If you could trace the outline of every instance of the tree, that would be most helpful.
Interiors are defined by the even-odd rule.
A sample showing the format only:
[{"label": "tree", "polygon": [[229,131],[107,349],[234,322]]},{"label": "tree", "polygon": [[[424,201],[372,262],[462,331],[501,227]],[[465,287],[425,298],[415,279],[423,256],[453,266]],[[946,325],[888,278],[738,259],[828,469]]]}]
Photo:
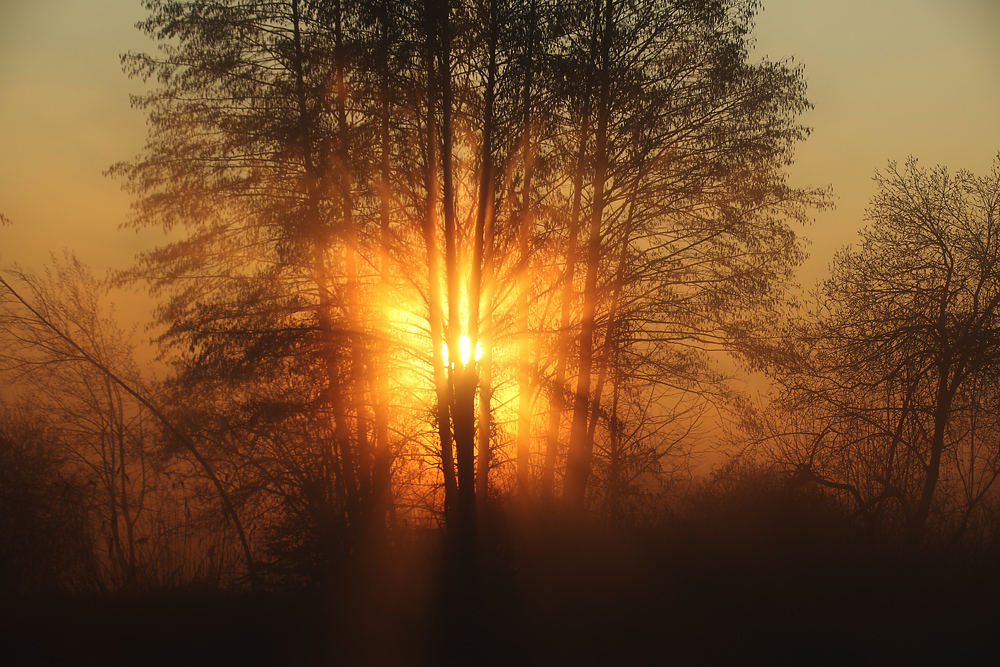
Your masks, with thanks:
[{"label": "tree", "polygon": [[0,403],[0,532],[4,536],[0,546],[0,599],[55,590],[77,591],[91,588],[98,568],[93,557],[93,545],[86,509],[84,484],[71,473],[48,436],[44,424],[25,411]]},{"label": "tree", "polygon": [[[96,278],[69,253],[62,262],[55,262],[42,279],[18,268],[10,270],[11,279],[0,275],[0,339],[3,343],[0,366],[24,395],[31,415],[46,426],[48,442],[66,470],[91,490],[85,497],[95,535],[97,583],[105,588],[134,588],[174,579],[176,574],[156,570],[175,550],[176,517],[174,488],[188,493],[194,489],[168,480],[189,477],[191,465],[214,491],[224,514],[236,532],[252,585],[255,581],[254,562],[243,524],[229,490],[201,449],[157,404],[133,360],[131,344],[102,302],[108,286]],[[165,438],[192,460],[187,467],[158,444]],[[183,506],[196,505],[194,497],[182,497]]]},{"label": "tree", "polygon": [[[389,465],[387,409],[383,402],[371,398],[392,370],[371,364],[367,349],[377,341],[368,332],[373,275],[364,268],[378,265],[385,274],[391,231],[361,215],[361,194],[375,195],[376,185],[360,176],[380,173],[359,151],[359,141],[379,127],[384,151],[386,120],[395,102],[387,93],[395,72],[392,53],[380,52],[381,75],[362,82],[349,66],[358,55],[354,29],[378,45],[400,30],[377,5],[356,5],[350,13],[339,3],[153,2],[143,29],[160,40],[176,40],[161,59],[133,53],[124,60],[131,74],[159,77],[164,86],[141,100],[155,123],[144,159],[114,167],[140,195],[133,224],[184,225],[188,235],[176,244],[147,254],[137,272],[169,296],[161,320],[170,327],[162,341],[186,352],[176,383],[179,388],[199,386],[206,405],[226,406],[261,438],[277,419],[296,437],[309,433],[304,448],[320,457],[309,462],[310,478],[296,493],[328,531],[337,525],[357,536],[386,520]],[[374,112],[360,128],[355,110],[347,108],[346,87],[357,87]],[[268,475],[282,477],[287,460],[280,457]],[[377,19],[371,32],[359,27],[372,13]],[[359,251],[377,247],[380,255],[359,256]],[[381,236],[380,244],[369,244],[373,230]],[[390,353],[380,344],[380,359]]]},{"label": "tree", "polygon": [[822,204],[822,193],[788,188],[781,168],[791,159],[791,150],[808,132],[794,121],[807,106],[801,72],[782,63],[748,64],[747,40],[755,7],[753,3],[623,4],[608,2],[595,5],[590,31],[590,93],[585,103],[584,128],[594,128],[593,147],[580,152],[594,161],[586,168],[591,182],[578,184],[590,204],[583,220],[582,286],[571,287],[580,300],[577,366],[564,493],[566,508],[583,508],[603,390],[613,349],[614,328],[627,321],[636,329],[628,349],[636,372],[646,377],[659,375],[680,393],[708,391],[713,379],[701,356],[707,348],[733,347],[758,326],[754,315],[779,300],[784,283],[803,256],[787,219],[803,219],[808,206]]},{"label": "tree", "polygon": [[795,361],[782,378],[787,406],[810,404],[813,426],[804,427],[794,455],[800,476],[850,494],[859,511],[873,520],[889,505],[897,506],[907,543],[915,548],[925,536],[931,516],[936,516],[940,528],[950,512],[957,511],[961,531],[998,477],[993,404],[997,395],[997,318],[1000,313],[1000,243],[1000,155],[990,175],[980,178],[962,170],[952,177],[942,166],[926,171],[911,157],[902,169],[892,162],[885,173],[876,174],[878,190],[867,212],[868,227],[862,230],[860,248],[842,250],[834,260],[831,277],[822,284],[815,312],[795,330]]},{"label": "tree", "polygon": [[[287,512],[305,514],[318,533],[342,533],[346,552],[388,527],[401,507],[417,519],[418,503],[468,538],[489,495],[507,489],[553,499],[561,482],[565,510],[579,514],[586,504],[596,441],[621,465],[621,414],[639,415],[628,446],[667,452],[690,427],[671,418],[675,406],[692,416],[690,396],[722,393],[720,380],[707,370],[705,348],[733,346],[759,324],[753,308],[775,302],[803,252],[790,225],[824,200],[820,192],[789,188],[783,170],[806,131],[795,119],[807,106],[801,69],[786,63],[747,63],[754,2],[553,2],[508,0],[345,3],[157,0],[142,28],[164,44],[162,56],[128,54],[125,69],[161,86],[136,102],[150,114],[151,136],[142,156],[111,169],[137,197],[132,224],[182,230],[180,240],[144,255],[130,277],[145,279],[166,299],[160,311],[164,344],[177,354],[176,388],[197,398],[203,434],[239,471],[247,494],[279,524]],[[663,424],[679,426],[666,438]]]}]

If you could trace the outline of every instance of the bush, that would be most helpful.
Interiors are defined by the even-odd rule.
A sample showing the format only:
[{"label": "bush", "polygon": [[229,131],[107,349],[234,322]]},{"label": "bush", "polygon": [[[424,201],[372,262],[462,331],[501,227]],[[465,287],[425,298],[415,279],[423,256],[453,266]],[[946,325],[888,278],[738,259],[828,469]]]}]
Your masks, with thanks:
[{"label": "bush", "polygon": [[6,597],[46,591],[87,589],[95,580],[91,546],[86,519],[84,493],[74,478],[63,473],[62,462],[46,441],[43,428],[22,415],[4,409],[0,414],[0,540],[0,596]]}]

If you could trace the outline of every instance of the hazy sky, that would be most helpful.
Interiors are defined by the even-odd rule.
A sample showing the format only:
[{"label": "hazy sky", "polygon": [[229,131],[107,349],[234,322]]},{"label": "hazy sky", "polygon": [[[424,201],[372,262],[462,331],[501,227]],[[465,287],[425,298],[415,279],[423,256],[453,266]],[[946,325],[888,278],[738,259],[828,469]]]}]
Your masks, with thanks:
[{"label": "hazy sky", "polygon": [[868,203],[875,190],[872,175],[893,160],[902,163],[912,154],[925,166],[944,165],[951,170],[966,169],[985,176],[1000,148],[1000,0],[764,0],[765,9],[757,18],[757,55],[777,59],[790,56],[804,65],[809,99],[816,107],[803,118],[814,132],[798,149],[796,163],[791,172],[794,185],[833,185],[837,209],[816,215],[816,222],[803,231],[812,241],[811,258],[800,273],[807,286],[824,275],[835,250],[854,241]]},{"label": "hazy sky", "polygon": [[[814,241],[802,281],[811,283],[824,272],[835,248],[852,241],[873,191],[872,174],[892,159],[902,162],[911,153],[927,166],[941,164],[985,174],[1000,147],[1000,0],[764,0],[765,10],[757,18],[757,57],[792,58],[804,64],[810,99],[817,107],[803,119],[814,129],[812,137],[799,147],[792,177],[795,185],[832,185],[838,197],[836,211],[822,213],[804,233]],[[51,253],[68,246],[97,271],[127,266],[136,251],[157,241],[157,234],[118,231],[128,212],[129,197],[101,173],[116,161],[129,159],[141,149],[145,133],[143,114],[130,108],[128,94],[142,89],[120,72],[119,54],[128,50],[149,50],[154,47],[133,26],[145,14],[138,0],[0,0],[0,211],[16,223],[0,229],[0,267],[16,262],[32,268],[41,267]]]}]

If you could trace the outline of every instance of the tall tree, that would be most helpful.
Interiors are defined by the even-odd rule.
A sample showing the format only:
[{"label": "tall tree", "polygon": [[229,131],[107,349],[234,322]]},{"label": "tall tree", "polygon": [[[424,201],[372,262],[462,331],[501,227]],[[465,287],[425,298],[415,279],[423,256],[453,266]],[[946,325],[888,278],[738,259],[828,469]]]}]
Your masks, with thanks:
[{"label": "tall tree", "polygon": [[[320,418],[314,434],[331,511],[318,514],[360,537],[372,526],[385,523],[390,462],[386,405],[371,396],[381,385],[370,354],[372,309],[368,305],[374,274],[361,271],[386,243],[364,256],[373,228],[387,238],[390,233],[367,212],[376,189],[367,155],[361,160],[359,137],[377,122],[350,107],[350,89],[380,82],[357,78],[354,62],[358,42],[385,43],[388,18],[377,29],[354,34],[363,15],[338,3],[153,2],[143,30],[161,41],[173,41],[160,58],[132,53],[124,59],[130,74],[157,78],[163,86],[136,101],[152,115],[153,127],[145,155],[112,168],[138,194],[133,225],[183,226],[187,235],[178,242],[146,254],[132,275],[145,278],[169,297],[160,315],[169,328],[162,341],[187,351],[179,381],[191,384],[211,377],[252,414],[273,399],[274,386],[290,373],[306,373],[311,380],[296,384],[306,395],[286,398],[286,405],[301,405]],[[371,106],[392,104],[383,96],[367,93],[358,97]],[[383,93],[391,55],[384,53]],[[284,412],[288,427],[294,428],[294,412]]]},{"label": "tall tree", "polygon": [[788,388],[784,401],[813,403],[817,424],[795,462],[803,478],[848,493],[860,512],[875,522],[889,504],[898,507],[907,543],[912,548],[919,546],[935,507],[943,508],[959,500],[940,491],[942,476],[963,479],[966,517],[998,475],[994,458],[976,451],[976,431],[991,422],[984,411],[996,389],[997,338],[996,325],[999,303],[997,226],[1000,221],[1000,157],[989,176],[978,177],[963,171],[952,177],[944,168],[922,169],[912,157],[901,169],[894,163],[875,177],[878,190],[866,214],[870,225],[862,230],[860,247],[843,249],[834,260],[831,277],[822,284],[815,313],[795,329],[797,360],[781,377]]},{"label": "tall tree", "polygon": [[583,508],[594,446],[591,425],[601,401],[601,366],[609,356],[600,349],[599,331],[603,327],[607,341],[622,309],[639,325],[632,353],[651,360],[644,368],[654,369],[655,349],[671,349],[701,368],[702,382],[672,373],[663,378],[683,391],[698,391],[711,376],[697,358],[707,349],[735,348],[761,324],[754,319],[781,298],[783,287],[803,255],[788,220],[802,220],[809,205],[822,205],[823,193],[788,187],[783,170],[796,143],[808,134],[795,120],[807,106],[802,72],[783,63],[748,63],[748,41],[754,3],[619,4],[604,1],[590,12],[586,62],[592,62],[589,111],[594,134],[588,160],[589,185],[581,180],[585,196],[584,277],[580,292],[577,369],[564,491],[564,507],[574,512]]},{"label": "tall tree", "polygon": [[752,305],[773,303],[802,253],[790,224],[823,199],[819,193],[787,187],[783,170],[806,131],[795,119],[807,107],[801,70],[784,63],[748,63],[748,38],[756,3],[747,1],[654,2],[506,0],[341,3],[154,0],[142,29],[163,43],[162,57],[132,54],[124,59],[130,74],[155,78],[160,87],[137,101],[151,116],[151,135],[143,156],[112,169],[138,197],[132,224],[181,230],[179,241],[145,254],[133,273],[166,297],[160,321],[168,327],[162,341],[178,354],[177,386],[209,388],[202,406],[229,405],[224,421],[250,414],[238,428],[275,444],[285,436],[306,459],[286,453],[264,463],[244,439],[226,444],[245,464],[274,479],[296,469],[297,499],[315,524],[346,531],[352,545],[393,516],[392,491],[471,534],[477,510],[496,488],[554,497],[561,478],[564,507],[575,514],[585,508],[595,445],[622,436],[616,414],[657,414],[637,407],[651,399],[681,404],[662,389],[692,396],[715,383],[703,362],[704,348],[733,346],[756,326]]}]

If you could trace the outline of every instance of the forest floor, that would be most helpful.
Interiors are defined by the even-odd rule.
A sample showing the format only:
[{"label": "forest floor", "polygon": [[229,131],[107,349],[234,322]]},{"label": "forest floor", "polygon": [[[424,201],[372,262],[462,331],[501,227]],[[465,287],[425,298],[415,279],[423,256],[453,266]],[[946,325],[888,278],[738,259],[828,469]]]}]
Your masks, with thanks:
[{"label": "forest floor", "polygon": [[968,558],[908,561],[886,556],[851,557],[830,549],[819,551],[779,544],[729,546],[698,538],[682,546],[632,535],[605,533],[598,539],[552,533],[495,549],[472,569],[455,568],[436,550],[414,550],[378,568],[354,568],[313,589],[267,591],[165,591],[113,596],[55,596],[7,601],[0,612],[0,640],[17,665],[637,665],[641,664],[726,665],[752,658],[763,664],[834,665],[954,664],[984,648],[994,654],[1000,618],[1000,570],[995,563]]}]

